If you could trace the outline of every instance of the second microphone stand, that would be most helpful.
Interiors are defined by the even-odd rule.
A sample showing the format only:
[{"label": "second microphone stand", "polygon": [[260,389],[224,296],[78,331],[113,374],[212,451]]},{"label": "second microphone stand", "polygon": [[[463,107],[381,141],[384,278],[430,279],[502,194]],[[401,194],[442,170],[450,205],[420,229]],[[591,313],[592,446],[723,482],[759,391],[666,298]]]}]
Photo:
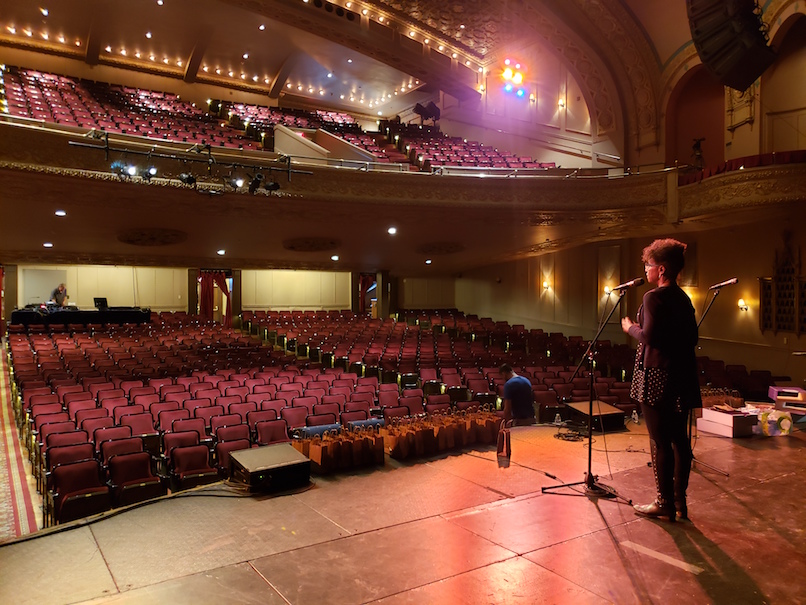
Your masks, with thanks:
[{"label": "second microphone stand", "polygon": [[[692,448],[692,463],[698,464],[723,475],[728,478],[730,474],[726,471],[714,466],[698,460],[694,454]],[[721,287],[714,290],[714,295],[706,307],[697,325],[698,329],[701,326],[710,309],[721,291]],[[689,411],[688,426],[688,438],[691,443],[694,420],[694,409]]]}]

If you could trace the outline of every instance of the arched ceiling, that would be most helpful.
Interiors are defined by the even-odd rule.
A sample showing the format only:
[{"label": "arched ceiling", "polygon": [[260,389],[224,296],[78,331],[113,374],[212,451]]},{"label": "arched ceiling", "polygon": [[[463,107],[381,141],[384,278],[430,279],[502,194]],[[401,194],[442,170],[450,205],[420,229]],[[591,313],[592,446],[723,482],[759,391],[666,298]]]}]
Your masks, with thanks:
[{"label": "arched ceiling", "polygon": [[477,99],[478,73],[509,53],[540,40],[566,63],[581,85],[600,136],[624,136],[626,150],[656,144],[660,135],[660,99],[663,69],[691,41],[684,5],[660,0],[511,0],[495,3],[479,0],[335,0],[331,3],[324,0],[149,0],[133,3],[120,0],[67,0],[33,3],[23,0],[6,0],[0,21],[0,46],[22,48],[79,59],[91,65],[103,64],[258,92],[275,102],[282,94],[288,102],[323,105],[372,116],[393,116],[441,90],[461,99]]}]

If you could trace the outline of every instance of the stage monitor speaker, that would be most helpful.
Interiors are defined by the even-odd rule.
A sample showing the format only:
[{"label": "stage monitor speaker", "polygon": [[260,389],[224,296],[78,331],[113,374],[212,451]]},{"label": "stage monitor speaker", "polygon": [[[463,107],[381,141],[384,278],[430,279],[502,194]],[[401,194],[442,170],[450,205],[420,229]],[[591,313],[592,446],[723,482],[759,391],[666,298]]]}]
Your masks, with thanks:
[{"label": "stage monitor speaker", "polygon": [[230,456],[230,477],[233,481],[245,484],[251,491],[277,491],[307,486],[310,481],[310,460],[288,443],[282,443],[232,452]]},{"label": "stage monitor speaker", "polygon": [[755,0],[686,0],[687,10],[692,38],[703,65],[726,86],[741,91],[746,90],[774,61],[776,57],[774,52],[767,44],[766,26],[761,20],[760,11]]},{"label": "stage monitor speaker", "polygon": [[[593,407],[592,427],[594,432],[613,432],[625,430],[625,415],[623,411],[616,407],[598,400],[594,400]],[[587,426],[590,408],[590,401],[586,402],[574,402],[564,404],[568,407],[570,420]]]}]

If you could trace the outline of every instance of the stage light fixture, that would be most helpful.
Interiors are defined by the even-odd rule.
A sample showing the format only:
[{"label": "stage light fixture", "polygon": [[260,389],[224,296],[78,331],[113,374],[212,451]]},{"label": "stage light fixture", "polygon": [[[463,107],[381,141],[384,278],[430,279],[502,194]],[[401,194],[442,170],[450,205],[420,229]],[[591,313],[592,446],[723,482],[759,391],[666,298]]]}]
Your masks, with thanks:
[{"label": "stage light fixture", "polygon": [[143,170],[140,175],[145,181],[150,181],[151,178],[157,174],[157,168],[154,166],[150,166]]},{"label": "stage light fixture", "polygon": [[272,179],[272,180],[266,182],[264,185],[265,190],[272,192],[280,189],[280,187],[279,183],[278,183]]},{"label": "stage light fixture", "polygon": [[257,173],[252,179],[248,187],[248,191],[250,194],[254,194],[260,186],[262,182],[264,177],[261,173]]},{"label": "stage light fixture", "polygon": [[194,175],[189,173],[181,173],[178,178],[183,183],[192,186],[196,186],[196,179]]}]

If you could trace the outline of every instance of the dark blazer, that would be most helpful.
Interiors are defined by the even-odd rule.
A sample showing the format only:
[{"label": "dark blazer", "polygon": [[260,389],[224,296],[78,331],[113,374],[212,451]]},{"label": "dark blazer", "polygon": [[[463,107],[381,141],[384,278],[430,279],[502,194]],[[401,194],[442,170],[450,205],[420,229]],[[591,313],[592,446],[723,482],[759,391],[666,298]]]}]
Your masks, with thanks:
[{"label": "dark blazer", "polygon": [[668,387],[663,399],[672,403],[679,397],[684,408],[702,407],[695,350],[698,339],[698,330],[693,306],[689,298],[677,284],[673,284],[648,291],[643,298],[643,302],[638,314],[638,324],[634,324],[629,331],[630,335],[643,343],[643,367],[648,368],[661,368],[667,370],[669,377]]}]

